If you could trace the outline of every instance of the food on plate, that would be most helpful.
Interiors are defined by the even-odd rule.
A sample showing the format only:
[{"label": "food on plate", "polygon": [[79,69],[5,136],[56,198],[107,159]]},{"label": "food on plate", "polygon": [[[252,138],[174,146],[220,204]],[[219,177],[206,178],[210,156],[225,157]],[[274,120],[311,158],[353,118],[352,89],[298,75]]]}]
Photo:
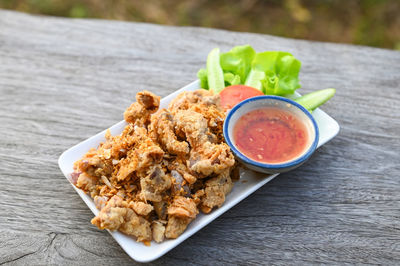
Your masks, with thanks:
[{"label": "food on plate", "polygon": [[268,107],[253,110],[240,117],[233,128],[233,140],[236,146],[243,154],[252,159],[259,162],[271,164],[282,163],[289,161],[299,156],[305,149],[309,141],[307,129],[302,121],[293,114],[280,108]]},{"label": "food on plate", "polygon": [[336,90],[332,88],[327,88],[329,89],[324,89],[312,92],[295,99],[294,101],[295,101],[300,104],[304,107],[309,111],[311,112],[326,102],[331,98],[333,97],[336,91]]},{"label": "food on plate", "polygon": [[[197,74],[200,81],[201,88],[212,91],[216,93],[226,94],[230,90],[226,91],[227,87],[235,85],[244,85],[259,90],[261,94],[281,96],[295,98],[294,92],[301,87],[299,81],[299,74],[301,66],[301,62],[288,52],[278,51],[267,51],[258,53],[249,45],[242,46],[237,46],[225,53],[220,53],[219,48],[214,48],[209,54],[207,58],[207,67],[199,70]],[[302,105],[311,112],[331,98],[335,93],[335,89],[326,89],[306,95],[296,101]],[[231,108],[239,102],[247,98],[253,97],[256,95],[243,93],[243,97],[230,97],[227,106]],[[225,98],[221,95],[222,103]]]},{"label": "food on plate", "polygon": [[166,238],[176,238],[184,232],[190,222],[194,220],[200,211],[208,213],[224,203],[226,194],[230,192],[233,186],[231,175],[234,171],[235,159],[228,146],[224,141],[222,129],[225,113],[219,103],[220,97],[212,91],[201,90],[183,92],[172,101],[167,109],[159,109],[160,98],[147,90],[137,93],[135,102],[124,112],[124,118],[127,124],[122,133],[113,137],[108,130],[105,136],[105,142],[100,144],[97,149],[93,148],[74,164],[74,171],[71,175],[71,180],[77,188],[81,189],[90,195],[99,211],[98,215],[92,219],[92,223],[101,229],[118,230],[147,244],[152,240],[160,243]]},{"label": "food on plate", "polygon": [[[168,109],[160,109],[160,98],[147,90],[137,93],[135,102],[124,111],[124,120],[128,123],[120,135],[113,136],[107,131],[104,142],[99,145],[97,149],[93,148],[74,164],[74,171],[71,175],[72,184],[91,195],[99,212],[91,223],[101,229],[118,230],[147,244],[152,240],[160,243],[166,238],[177,238],[197,216],[199,212],[208,213],[215,208],[221,207],[233,186],[232,178],[237,174],[237,164],[229,146],[224,142],[223,127],[226,112],[238,103],[248,98],[266,94],[289,96],[294,98],[293,92],[300,87],[298,76],[301,64],[291,53],[274,51],[257,53],[248,45],[234,47],[230,52],[220,53],[218,48],[213,49],[208,56],[206,69],[199,70],[198,75],[202,89],[194,91],[187,91],[180,94],[170,103]],[[296,157],[307,143],[307,132],[296,119],[288,113],[270,108],[250,111],[242,117],[235,127],[235,143],[245,155],[257,161],[271,163],[286,161]],[[296,101],[311,111],[331,98],[335,94],[335,89],[327,89],[299,97]]]},{"label": "food on plate", "polygon": [[207,68],[199,70],[198,74],[202,88],[211,90],[218,93],[225,87],[231,85],[236,85],[240,84],[253,87],[267,94],[282,95],[291,94],[300,87],[299,81],[298,77],[301,65],[300,61],[296,59],[293,55],[287,52],[275,51],[269,51],[258,53],[249,45],[235,46],[231,51],[221,54],[218,48],[214,48],[209,54],[207,60]]},{"label": "food on plate", "polygon": [[233,85],[223,89],[220,93],[221,101],[221,106],[226,109],[230,109],[232,108],[238,103],[246,99],[257,96],[264,95],[262,92],[252,87],[251,87],[244,85]]},{"label": "food on plate", "polygon": [[[257,96],[264,95],[262,92],[252,87],[244,85],[233,85],[225,88],[219,93],[221,98],[221,105],[224,109],[228,110],[232,108],[237,104],[249,98]],[[316,91],[302,96],[293,100],[300,104],[304,107],[310,112],[311,112],[334,96],[336,89],[330,88]]]}]

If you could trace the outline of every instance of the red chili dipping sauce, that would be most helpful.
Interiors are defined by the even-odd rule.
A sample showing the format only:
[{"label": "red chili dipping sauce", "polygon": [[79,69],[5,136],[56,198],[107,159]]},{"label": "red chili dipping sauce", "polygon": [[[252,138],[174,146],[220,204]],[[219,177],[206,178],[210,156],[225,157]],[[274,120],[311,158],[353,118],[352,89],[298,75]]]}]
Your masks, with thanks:
[{"label": "red chili dipping sauce", "polygon": [[300,155],[306,147],[308,142],[308,133],[305,125],[294,115],[286,111],[277,108],[269,107],[251,111],[239,118],[233,130],[233,137],[235,145],[243,154],[252,159],[264,163],[281,163],[289,161]]}]

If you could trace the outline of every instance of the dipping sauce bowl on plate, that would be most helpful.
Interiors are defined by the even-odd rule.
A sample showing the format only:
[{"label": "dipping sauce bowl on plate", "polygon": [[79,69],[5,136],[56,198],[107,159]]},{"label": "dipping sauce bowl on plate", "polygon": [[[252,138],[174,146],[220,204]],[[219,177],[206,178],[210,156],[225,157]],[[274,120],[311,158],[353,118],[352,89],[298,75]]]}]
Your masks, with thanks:
[{"label": "dipping sauce bowl on plate", "polygon": [[311,114],[302,106],[292,100],[283,97],[263,95],[247,99],[234,106],[229,112],[225,120],[223,131],[225,139],[232,151],[239,160],[250,169],[260,172],[267,173],[277,173],[289,171],[303,164],[312,154],[315,150],[317,146],[319,138],[319,132],[317,124]]}]

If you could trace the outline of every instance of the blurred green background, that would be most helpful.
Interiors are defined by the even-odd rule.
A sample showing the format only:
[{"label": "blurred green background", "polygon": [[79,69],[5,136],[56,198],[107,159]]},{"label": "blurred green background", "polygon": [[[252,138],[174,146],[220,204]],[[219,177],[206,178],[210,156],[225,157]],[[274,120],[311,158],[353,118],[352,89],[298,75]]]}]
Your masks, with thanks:
[{"label": "blurred green background", "polygon": [[37,14],[81,18],[98,18],[131,21],[147,22],[170,25],[197,26],[219,28],[237,31],[264,33],[273,35],[312,40],[358,44],[400,50],[400,0],[257,0],[238,0],[234,1],[220,0],[129,0],[0,0],[0,8],[8,9]]}]

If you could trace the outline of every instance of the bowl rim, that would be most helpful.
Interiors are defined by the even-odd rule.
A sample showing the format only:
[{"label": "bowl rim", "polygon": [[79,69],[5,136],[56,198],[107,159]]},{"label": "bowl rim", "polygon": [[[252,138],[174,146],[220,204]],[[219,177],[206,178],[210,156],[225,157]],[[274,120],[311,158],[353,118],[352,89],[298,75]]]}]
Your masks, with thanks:
[{"label": "bowl rim", "polygon": [[[319,129],[317,124],[311,113],[308,110],[298,103],[290,99],[284,97],[272,95],[261,95],[259,96],[251,97],[239,103],[232,108],[228,113],[225,119],[223,126],[223,133],[225,140],[237,157],[246,163],[258,167],[270,169],[283,169],[295,166],[307,160],[316,149],[319,139]],[[228,132],[228,127],[233,114],[243,106],[254,102],[261,101],[270,100],[274,100],[283,101],[295,106],[303,112],[311,121],[314,128],[315,134],[314,140],[310,146],[304,154],[294,160],[288,161],[283,163],[271,164],[259,162],[251,159],[238,150],[232,142]]]}]

